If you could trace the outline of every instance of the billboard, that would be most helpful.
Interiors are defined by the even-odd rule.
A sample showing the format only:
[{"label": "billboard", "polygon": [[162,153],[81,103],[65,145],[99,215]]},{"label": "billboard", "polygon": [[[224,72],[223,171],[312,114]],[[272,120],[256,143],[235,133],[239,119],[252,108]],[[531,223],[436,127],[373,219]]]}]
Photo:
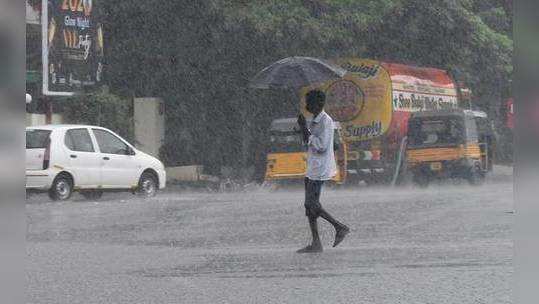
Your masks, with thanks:
[{"label": "billboard", "polygon": [[42,28],[43,82],[43,94],[55,96],[69,96],[93,87],[102,81],[104,52],[103,29],[95,13],[95,0],[42,0],[42,7],[48,9],[42,9]]}]

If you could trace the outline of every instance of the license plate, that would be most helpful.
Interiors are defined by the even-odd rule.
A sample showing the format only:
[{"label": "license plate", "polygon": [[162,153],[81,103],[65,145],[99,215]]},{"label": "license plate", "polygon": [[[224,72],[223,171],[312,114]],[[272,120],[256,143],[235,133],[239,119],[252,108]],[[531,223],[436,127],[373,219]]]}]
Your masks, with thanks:
[{"label": "license plate", "polygon": [[433,162],[435,163],[431,163],[430,166],[431,170],[437,171],[442,169],[442,163],[438,162]]}]

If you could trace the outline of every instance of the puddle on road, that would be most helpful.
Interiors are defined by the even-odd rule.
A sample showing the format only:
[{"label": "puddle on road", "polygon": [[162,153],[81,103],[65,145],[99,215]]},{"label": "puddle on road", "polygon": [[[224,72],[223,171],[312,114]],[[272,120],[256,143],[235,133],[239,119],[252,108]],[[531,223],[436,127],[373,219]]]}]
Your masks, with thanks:
[{"label": "puddle on road", "polygon": [[398,265],[393,267],[398,268],[415,269],[426,268],[445,268],[450,267],[448,268],[459,267],[485,267],[508,266],[513,266],[512,261],[507,262],[505,261],[503,262],[489,263],[473,262],[451,263],[445,263],[423,264],[412,264]]},{"label": "puddle on road", "polygon": [[443,263],[432,263],[400,264],[396,261],[370,261],[359,262],[353,250],[346,252],[330,252],[321,254],[305,255],[299,255],[292,252],[281,252],[277,254],[245,254],[205,255],[199,256],[200,260],[196,263],[176,266],[171,268],[163,268],[143,269],[131,272],[128,274],[152,278],[201,278],[205,277],[227,279],[273,279],[304,278],[317,279],[339,277],[372,277],[388,271],[411,270],[415,269],[454,268],[460,268],[477,269],[487,267],[509,267],[513,265],[511,260],[485,262],[477,261],[459,261]]},{"label": "puddle on road", "polygon": [[190,272],[174,271],[168,271],[160,269],[155,269],[151,270],[136,271],[131,273],[132,274],[150,278],[167,278],[206,277],[229,279],[265,279],[280,278],[284,279],[293,278],[310,278],[314,279],[319,278],[321,279],[326,278],[351,276],[360,277],[371,277],[377,275],[377,273],[372,271],[366,272],[335,272],[335,270],[329,269],[325,270],[329,272],[304,272],[300,269],[290,270],[292,269],[282,269],[246,270],[223,270]]}]

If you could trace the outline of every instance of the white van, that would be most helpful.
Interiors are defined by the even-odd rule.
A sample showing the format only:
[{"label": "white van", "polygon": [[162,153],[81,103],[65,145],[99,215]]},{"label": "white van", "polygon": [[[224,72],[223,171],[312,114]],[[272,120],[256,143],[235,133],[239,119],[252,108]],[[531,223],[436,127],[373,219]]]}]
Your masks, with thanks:
[{"label": "white van", "polygon": [[166,182],[166,174],[163,164],[157,159],[136,149],[130,144],[112,131],[101,127],[82,125],[45,125],[26,128],[26,191],[47,191],[52,200],[68,200],[74,191],[79,191],[85,198],[96,199],[100,197],[104,191],[120,190],[129,191],[148,197],[154,196],[158,189],[164,189]]}]

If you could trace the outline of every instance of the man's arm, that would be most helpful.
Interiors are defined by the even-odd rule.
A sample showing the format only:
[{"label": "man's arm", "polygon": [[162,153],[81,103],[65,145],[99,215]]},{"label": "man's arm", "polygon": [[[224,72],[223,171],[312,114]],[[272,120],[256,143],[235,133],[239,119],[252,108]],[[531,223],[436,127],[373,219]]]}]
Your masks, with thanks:
[{"label": "man's arm", "polygon": [[301,130],[303,142],[307,144],[309,142],[309,138],[311,135],[310,131],[309,130],[306,125],[306,120],[303,114],[299,114],[297,122],[300,127],[300,132]]}]

